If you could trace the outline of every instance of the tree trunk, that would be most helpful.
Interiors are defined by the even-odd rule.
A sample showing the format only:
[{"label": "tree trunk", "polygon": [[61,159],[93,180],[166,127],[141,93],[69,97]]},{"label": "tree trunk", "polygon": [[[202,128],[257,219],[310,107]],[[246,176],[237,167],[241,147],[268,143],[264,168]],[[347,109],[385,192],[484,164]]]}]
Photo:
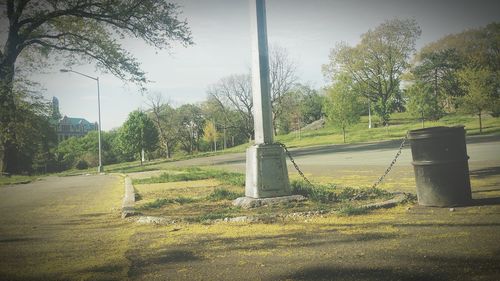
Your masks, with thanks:
[{"label": "tree trunk", "polygon": [[478,112],[479,122],[479,133],[482,134],[482,112],[480,111]]},{"label": "tree trunk", "polygon": [[345,127],[342,127],[343,135],[343,142],[346,143],[346,132]]},{"label": "tree trunk", "polygon": [[6,58],[0,66],[0,131],[1,135],[0,140],[3,149],[2,166],[2,172],[10,174],[14,174],[19,173],[18,156],[19,155],[18,148],[15,142],[16,137],[15,126],[15,121],[16,107],[13,89],[14,69],[14,62],[10,63]]}]

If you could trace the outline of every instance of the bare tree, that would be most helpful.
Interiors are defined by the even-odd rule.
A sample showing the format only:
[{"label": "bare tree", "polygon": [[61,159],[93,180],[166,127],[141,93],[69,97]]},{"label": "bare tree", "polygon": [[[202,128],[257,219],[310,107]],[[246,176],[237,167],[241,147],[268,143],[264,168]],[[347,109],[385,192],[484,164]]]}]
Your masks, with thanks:
[{"label": "bare tree", "polygon": [[177,142],[177,127],[175,121],[175,109],[172,108],[169,101],[165,101],[161,93],[152,93],[148,95],[148,99],[152,117],[152,119],[157,129],[159,134],[160,146],[164,151],[167,158],[171,158],[171,155],[176,142]]},{"label": "bare tree", "polygon": [[273,124],[275,136],[277,133],[277,125],[276,123],[284,109],[283,102],[283,98],[286,93],[290,91],[298,79],[296,75],[297,65],[290,57],[287,49],[277,45],[273,45],[270,49],[270,54],[269,58],[270,62],[270,72],[271,94],[271,102],[273,114]]},{"label": "bare tree", "polygon": [[241,118],[242,122],[241,127],[250,140],[253,136],[254,129],[253,118],[253,100],[251,92],[251,79],[249,74],[244,75],[233,75],[223,78],[213,85],[209,87],[208,92],[209,98],[216,100],[220,107],[228,113],[228,109],[233,109],[237,111]]}]

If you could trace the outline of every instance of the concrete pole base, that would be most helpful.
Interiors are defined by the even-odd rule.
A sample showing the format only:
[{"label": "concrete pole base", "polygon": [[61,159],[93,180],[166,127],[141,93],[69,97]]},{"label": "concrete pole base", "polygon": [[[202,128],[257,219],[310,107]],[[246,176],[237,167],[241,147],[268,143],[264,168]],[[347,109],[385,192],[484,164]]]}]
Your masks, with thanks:
[{"label": "concrete pole base", "polygon": [[291,194],[284,150],[279,144],[259,144],[248,148],[246,154],[246,172],[245,195],[246,197],[255,198],[263,198],[289,196]]}]

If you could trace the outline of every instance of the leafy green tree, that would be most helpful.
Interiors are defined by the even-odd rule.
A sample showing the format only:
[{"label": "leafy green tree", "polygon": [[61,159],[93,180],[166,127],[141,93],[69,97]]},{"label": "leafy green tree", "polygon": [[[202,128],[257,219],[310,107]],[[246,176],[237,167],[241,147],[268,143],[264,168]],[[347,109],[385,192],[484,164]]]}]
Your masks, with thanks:
[{"label": "leafy green tree", "polygon": [[462,67],[463,63],[456,49],[445,49],[431,52],[423,52],[418,55],[418,65],[413,68],[412,71],[417,81],[429,85],[435,97],[439,102],[442,107],[448,108],[448,110],[452,109],[452,98],[463,95],[457,75],[457,71]]},{"label": "leafy green tree", "polygon": [[56,169],[54,152],[57,142],[55,131],[50,122],[50,104],[45,102],[39,97],[30,96],[32,97],[20,99],[16,100],[17,110],[15,132],[16,137],[15,142],[19,151],[16,165],[20,171],[31,173],[33,172],[42,173],[53,171]]},{"label": "leafy green tree", "polygon": [[443,113],[442,108],[438,101],[438,97],[434,94],[433,90],[430,85],[421,82],[417,82],[411,86],[406,90],[406,94],[408,99],[407,107],[411,115],[418,118],[421,118],[422,128],[424,127],[424,120],[436,120],[440,118]]},{"label": "leafy green tree", "polygon": [[467,67],[459,72],[460,79],[467,93],[460,99],[462,109],[466,112],[476,114],[478,117],[480,132],[482,134],[482,116],[485,111],[490,109],[494,104],[497,92],[496,85],[496,75],[491,70],[484,68],[473,68]]},{"label": "leafy green tree", "polygon": [[194,104],[185,104],[178,108],[177,109],[179,130],[178,132],[180,145],[183,150],[188,153],[191,154],[196,151],[200,151],[200,141],[203,137],[203,131],[205,120],[203,116],[203,113],[200,107]]},{"label": "leafy green tree", "polygon": [[21,168],[17,166],[19,153],[19,138],[16,134],[16,117],[19,113],[14,89],[15,73],[20,67],[16,63],[21,56],[30,57],[29,62],[38,62],[46,60],[53,53],[58,53],[68,66],[82,60],[96,62],[97,66],[110,72],[122,79],[141,85],[146,82],[145,74],[140,68],[136,59],[122,47],[117,38],[128,36],[138,38],[157,48],[168,48],[173,40],[186,45],[192,44],[191,34],[186,21],[179,20],[180,12],[178,5],[156,0],[132,0],[128,1],[114,0],[91,1],[73,0],[62,1],[48,0],[33,1],[25,0],[6,0],[1,3],[2,16],[0,22],[8,29],[0,53],[0,132],[3,152],[2,167],[3,171],[11,173],[19,173]]},{"label": "leafy green tree", "polygon": [[217,149],[217,141],[219,137],[219,133],[217,131],[215,124],[211,121],[207,121],[205,124],[204,131],[204,135],[203,137],[205,141],[209,143],[213,143],[213,148],[216,153]]},{"label": "leafy green tree", "polygon": [[347,73],[358,87],[359,93],[370,99],[375,104],[374,109],[381,119],[384,125],[388,124],[392,110],[397,103],[401,76],[404,70],[408,68],[410,55],[415,51],[415,42],[422,32],[415,20],[403,20],[395,19],[386,22],[362,35],[360,43],[353,48],[344,43],[338,45],[331,51],[329,64],[322,67],[325,75],[335,81],[337,76]]},{"label": "leafy green tree", "polygon": [[359,122],[362,110],[362,103],[358,94],[349,75],[343,75],[338,78],[336,83],[330,88],[325,99],[325,104],[324,106],[328,120],[334,124],[334,125],[342,130],[344,144],[346,141],[346,131],[348,127]]},{"label": "leafy green tree", "polygon": [[119,138],[122,150],[127,153],[132,153],[139,156],[142,166],[142,156],[141,158],[142,151],[150,153],[156,149],[158,142],[158,132],[152,120],[142,111],[136,110],[129,114],[128,118],[120,129]]}]

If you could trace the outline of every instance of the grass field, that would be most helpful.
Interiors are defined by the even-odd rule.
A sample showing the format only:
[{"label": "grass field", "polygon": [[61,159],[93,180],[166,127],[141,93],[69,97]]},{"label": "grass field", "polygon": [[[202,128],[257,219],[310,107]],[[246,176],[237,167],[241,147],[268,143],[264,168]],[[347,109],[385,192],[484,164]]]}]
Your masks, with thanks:
[{"label": "grass field", "polygon": [[[402,138],[410,130],[422,128],[421,122],[405,113],[395,113],[391,115],[391,121],[390,126],[367,129],[368,119],[367,115],[362,117],[360,123],[347,130],[346,143],[352,143],[372,142]],[[278,135],[275,140],[281,142],[292,148],[343,143],[343,137],[341,131],[327,123],[326,127],[312,131],[304,131],[299,134],[296,131],[286,135]],[[146,162],[141,165],[139,161],[128,162],[124,163],[105,165],[105,172],[122,173],[129,173],[145,171],[153,171],[158,170],[161,164],[194,158],[211,156],[219,154],[244,152],[250,144],[244,144],[215,153],[207,152],[190,155],[177,155],[172,159],[158,159]],[[464,125],[468,135],[479,135],[479,127],[478,118],[472,115],[454,114],[450,114],[437,121],[425,122],[425,127],[436,126],[451,126]],[[486,115],[483,119],[483,134],[500,134],[500,118],[494,118]],[[35,180],[38,176],[16,176],[9,177],[0,176],[0,186],[9,184],[26,183]],[[85,170],[69,170],[57,174],[61,176],[69,176],[96,173],[96,168],[93,167]],[[376,115],[372,118],[375,125],[378,121]]]}]

